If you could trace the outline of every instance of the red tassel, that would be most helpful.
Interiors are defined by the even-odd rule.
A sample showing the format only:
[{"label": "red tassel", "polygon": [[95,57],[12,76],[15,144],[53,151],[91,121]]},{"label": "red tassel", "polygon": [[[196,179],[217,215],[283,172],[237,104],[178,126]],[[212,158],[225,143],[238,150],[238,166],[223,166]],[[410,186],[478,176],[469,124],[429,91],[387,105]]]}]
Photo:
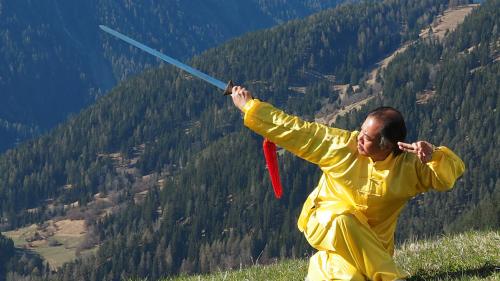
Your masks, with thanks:
[{"label": "red tassel", "polygon": [[280,199],[283,193],[279,173],[278,164],[276,150],[276,145],[272,142],[267,139],[264,139],[263,144],[263,149],[266,162],[267,169],[268,169],[272,184],[276,199]]}]

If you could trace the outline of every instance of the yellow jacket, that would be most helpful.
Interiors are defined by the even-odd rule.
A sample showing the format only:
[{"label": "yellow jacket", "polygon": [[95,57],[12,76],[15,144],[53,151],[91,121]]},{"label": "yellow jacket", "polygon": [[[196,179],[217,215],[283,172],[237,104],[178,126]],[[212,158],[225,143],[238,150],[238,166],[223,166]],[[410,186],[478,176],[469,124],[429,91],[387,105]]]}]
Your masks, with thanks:
[{"label": "yellow jacket", "polygon": [[298,220],[298,229],[303,232],[312,212],[316,210],[316,218],[326,227],[337,214],[350,213],[356,216],[360,222],[368,226],[374,231],[388,252],[392,255],[394,247],[394,234],[398,217],[406,202],[414,196],[431,188],[441,191],[451,190],[455,180],[464,173],[464,162],[449,149],[443,146],[437,148],[433,153],[431,162],[424,164],[413,154],[404,152],[396,156],[392,153],[383,161],[373,162],[371,158],[360,155],[357,149],[358,130],[352,132],[327,126],[317,123],[304,121],[295,116],[289,115],[267,103],[252,99],[244,107],[244,124],[252,130],[298,156],[319,166],[323,173],[317,186],[307,198]]}]

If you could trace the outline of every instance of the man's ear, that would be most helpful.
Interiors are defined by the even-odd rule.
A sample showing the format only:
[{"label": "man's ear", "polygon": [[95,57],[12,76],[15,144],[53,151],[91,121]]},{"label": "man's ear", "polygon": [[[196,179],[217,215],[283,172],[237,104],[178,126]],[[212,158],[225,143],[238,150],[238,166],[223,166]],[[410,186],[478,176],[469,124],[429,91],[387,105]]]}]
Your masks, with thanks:
[{"label": "man's ear", "polygon": [[379,148],[383,150],[393,150],[393,144],[389,141],[382,135],[381,134],[379,144]]}]

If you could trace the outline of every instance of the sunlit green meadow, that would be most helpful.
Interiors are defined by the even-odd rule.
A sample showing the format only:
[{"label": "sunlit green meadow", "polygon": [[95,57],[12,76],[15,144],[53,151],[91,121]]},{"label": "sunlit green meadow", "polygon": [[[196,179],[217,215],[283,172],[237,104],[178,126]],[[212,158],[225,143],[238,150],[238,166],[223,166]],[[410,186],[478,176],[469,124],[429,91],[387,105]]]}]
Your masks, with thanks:
[{"label": "sunlit green meadow", "polygon": [[[489,231],[487,232],[471,232],[449,236],[444,236],[436,239],[408,242],[400,245],[396,251],[395,260],[400,266],[410,274],[409,280],[451,280],[455,281],[462,280],[500,280],[500,231]],[[208,281],[223,280],[227,281],[254,280],[304,280],[307,273],[308,260],[286,260],[270,265],[256,265],[242,269],[216,272],[211,274],[191,276],[180,276],[162,279],[161,281]],[[135,281],[151,281],[147,279],[129,279]]]}]

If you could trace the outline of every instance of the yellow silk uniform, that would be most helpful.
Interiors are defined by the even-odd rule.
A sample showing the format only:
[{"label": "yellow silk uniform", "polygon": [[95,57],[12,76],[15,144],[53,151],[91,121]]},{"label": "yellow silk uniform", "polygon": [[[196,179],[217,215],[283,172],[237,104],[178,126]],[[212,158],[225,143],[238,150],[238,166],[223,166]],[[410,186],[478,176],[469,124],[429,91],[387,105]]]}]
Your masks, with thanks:
[{"label": "yellow silk uniform", "polygon": [[439,147],[433,152],[431,161],[424,165],[414,154],[404,152],[396,156],[392,153],[383,161],[373,162],[371,158],[360,155],[357,149],[357,131],[352,132],[326,126],[318,123],[306,122],[295,116],[289,115],[267,103],[252,99],[244,105],[244,124],[252,130],[307,161],[317,164],[323,172],[318,185],[308,197],[298,220],[298,228],[305,236],[311,246],[319,251],[310,258],[308,280],[393,280],[406,277],[406,274],[397,267],[392,258],[394,247],[394,234],[398,217],[406,202],[414,196],[431,188],[442,191],[451,189],[455,181],[464,171],[464,162],[446,147]]}]

